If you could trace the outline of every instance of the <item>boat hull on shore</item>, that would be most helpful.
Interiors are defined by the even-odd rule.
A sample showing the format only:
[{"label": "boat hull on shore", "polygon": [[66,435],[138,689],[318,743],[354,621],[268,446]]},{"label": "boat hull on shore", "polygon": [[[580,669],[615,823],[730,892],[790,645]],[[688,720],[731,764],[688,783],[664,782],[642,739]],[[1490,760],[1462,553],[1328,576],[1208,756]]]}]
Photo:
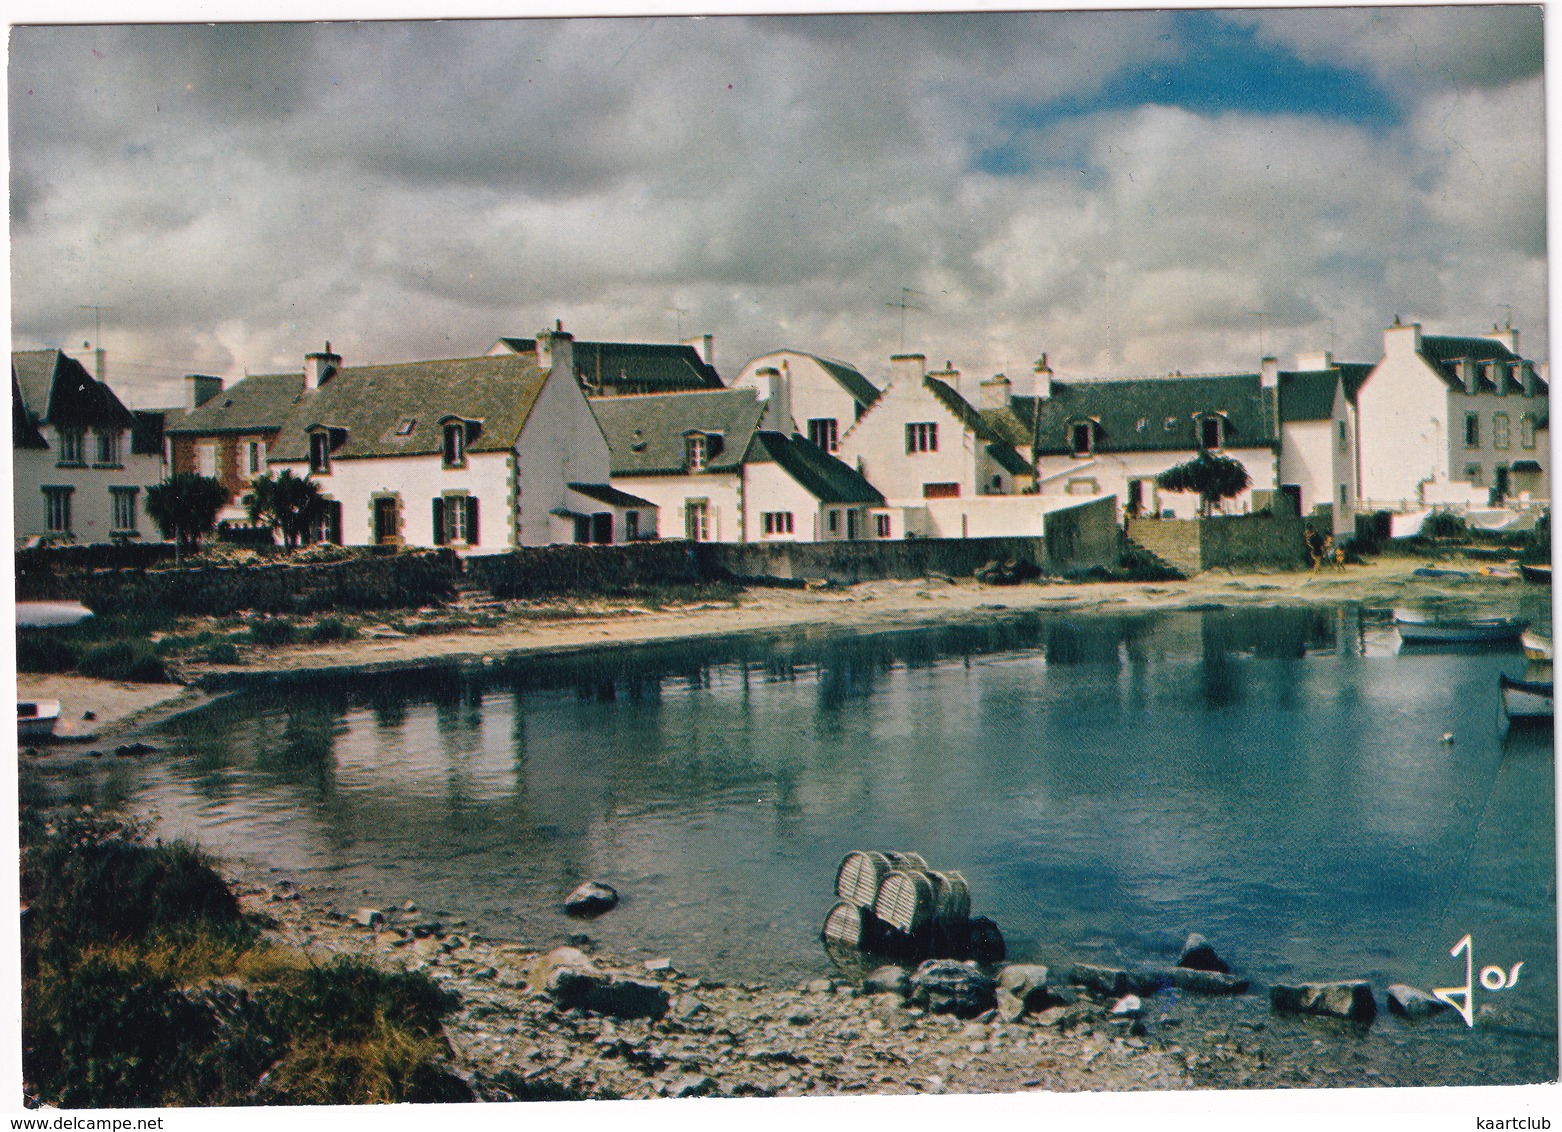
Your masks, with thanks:
[{"label": "boat hull on shore", "polygon": [[1514,680],[1504,674],[1499,676],[1504,714],[1511,723],[1549,723],[1553,718],[1553,682],[1547,682]]},{"label": "boat hull on shore", "polygon": [[23,740],[46,738],[52,736],[60,714],[61,707],[59,700],[19,700],[17,704],[18,722],[18,737]]},{"label": "boat hull on shore", "polygon": [[1518,639],[1529,623],[1523,619],[1502,617],[1461,620],[1428,618],[1402,610],[1395,610],[1394,626],[1405,643],[1428,643],[1445,644],[1501,642]]}]

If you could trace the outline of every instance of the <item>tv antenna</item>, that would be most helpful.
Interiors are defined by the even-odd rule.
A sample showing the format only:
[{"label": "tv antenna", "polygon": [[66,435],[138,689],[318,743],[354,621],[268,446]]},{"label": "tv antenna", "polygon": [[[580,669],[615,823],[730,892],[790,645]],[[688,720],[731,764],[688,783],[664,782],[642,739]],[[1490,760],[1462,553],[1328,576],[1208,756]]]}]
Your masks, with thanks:
[{"label": "tv antenna", "polygon": [[114,308],[99,305],[80,304],[77,309],[94,311],[95,318],[94,341],[95,346],[101,348],[101,318],[102,312]]},{"label": "tv antenna", "polygon": [[1258,319],[1259,349],[1261,359],[1266,355],[1264,349],[1264,319],[1267,314],[1265,311],[1247,311],[1246,314],[1254,316]]},{"label": "tv antenna", "polygon": [[691,313],[689,309],[675,306],[666,309],[668,313],[674,313],[675,317],[675,341],[682,342],[681,325],[681,316],[687,313]]},{"label": "tv antenna", "polygon": [[906,313],[907,309],[925,311],[925,308],[910,301],[910,296],[915,295],[926,297],[928,293],[908,287],[900,287],[901,297],[898,302],[889,302],[885,305],[900,309],[900,352],[904,352],[906,348]]}]

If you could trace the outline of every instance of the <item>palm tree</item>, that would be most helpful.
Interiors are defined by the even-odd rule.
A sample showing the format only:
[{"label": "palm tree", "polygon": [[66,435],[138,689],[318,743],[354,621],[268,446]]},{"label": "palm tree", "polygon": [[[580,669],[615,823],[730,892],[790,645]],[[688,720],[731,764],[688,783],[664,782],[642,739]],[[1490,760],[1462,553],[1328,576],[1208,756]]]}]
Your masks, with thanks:
[{"label": "palm tree", "polygon": [[252,490],[243,500],[252,522],[265,523],[281,531],[286,547],[291,550],[304,542],[311,527],[323,517],[326,504],[317,483],[308,477],[299,478],[288,468],[275,477],[269,474],[252,480]]},{"label": "palm tree", "polygon": [[228,492],[218,480],[193,473],[177,473],[147,490],[146,510],[165,538],[176,542],[176,559],[186,547],[197,548],[202,535],[209,533],[215,528],[217,514],[228,501]]},{"label": "palm tree", "polygon": [[1172,467],[1159,475],[1156,480],[1157,486],[1163,490],[1175,492],[1197,492],[1200,496],[1200,516],[1208,516],[1221,499],[1234,497],[1251,485],[1251,478],[1243,465],[1233,458],[1204,451],[1194,459]]}]

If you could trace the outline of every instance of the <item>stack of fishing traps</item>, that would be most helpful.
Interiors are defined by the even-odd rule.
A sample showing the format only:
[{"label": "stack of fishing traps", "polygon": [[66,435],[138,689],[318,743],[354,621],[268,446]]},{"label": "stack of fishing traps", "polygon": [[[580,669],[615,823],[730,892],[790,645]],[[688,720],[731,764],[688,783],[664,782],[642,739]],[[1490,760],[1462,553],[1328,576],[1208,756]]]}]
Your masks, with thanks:
[{"label": "stack of fishing traps", "polygon": [[870,952],[908,958],[976,958],[987,963],[1003,957],[1003,944],[995,923],[982,917],[972,919],[969,889],[961,873],[935,871],[916,853],[858,851],[847,854],[836,873],[836,893],[840,900],[827,915],[822,934],[824,940]]}]

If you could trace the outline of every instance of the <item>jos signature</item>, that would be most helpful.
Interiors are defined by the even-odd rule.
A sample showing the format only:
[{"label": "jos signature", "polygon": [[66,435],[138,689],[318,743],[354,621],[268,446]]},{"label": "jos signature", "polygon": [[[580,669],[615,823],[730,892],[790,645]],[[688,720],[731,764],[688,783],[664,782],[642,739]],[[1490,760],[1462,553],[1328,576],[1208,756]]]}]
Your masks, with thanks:
[{"label": "jos signature", "polygon": [[[1463,986],[1435,989],[1431,992],[1435,998],[1453,1007],[1458,1011],[1468,1027],[1474,1027],[1474,970],[1472,937],[1467,933],[1450,951],[1451,956],[1457,958],[1461,951],[1466,955],[1466,978]],[[1517,984],[1524,962],[1520,961],[1507,971],[1496,965],[1485,966],[1480,973],[1480,985],[1488,991],[1495,992],[1511,988]]]}]

